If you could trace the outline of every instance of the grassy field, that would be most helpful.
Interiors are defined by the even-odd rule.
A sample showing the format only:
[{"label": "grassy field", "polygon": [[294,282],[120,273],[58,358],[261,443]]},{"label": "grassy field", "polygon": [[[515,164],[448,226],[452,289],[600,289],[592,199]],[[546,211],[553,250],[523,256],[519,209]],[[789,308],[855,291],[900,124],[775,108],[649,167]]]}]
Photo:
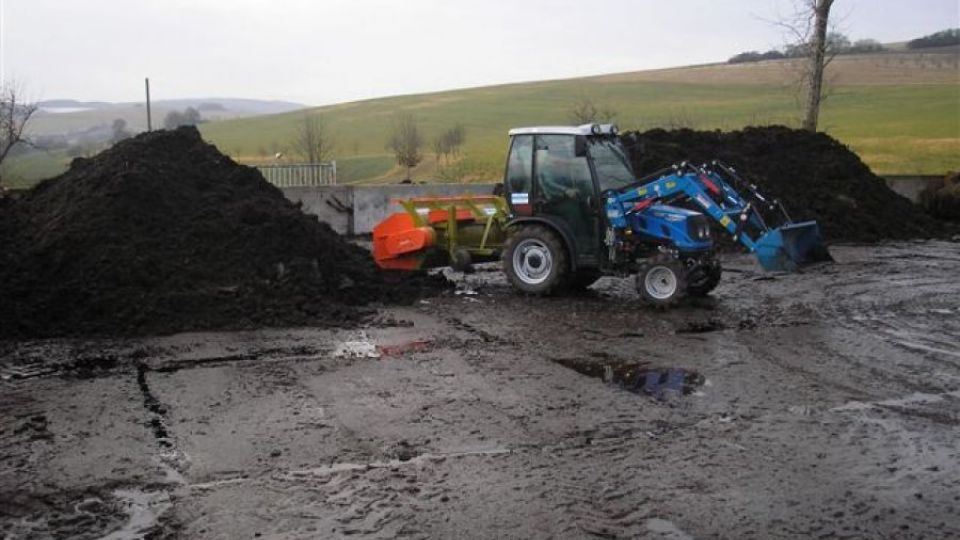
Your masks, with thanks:
[{"label": "grassy field", "polygon": [[43,179],[58,175],[64,171],[72,158],[67,157],[63,151],[56,152],[39,152],[6,160],[3,165],[2,171],[3,185],[8,188],[15,189],[23,189],[28,188]]},{"label": "grassy field", "polygon": [[[571,105],[583,97],[616,111],[616,122],[624,129],[649,129],[654,127],[734,130],[749,125],[783,124],[797,126],[800,112],[796,94],[791,85],[797,66],[786,60],[751,64],[721,64],[608,75],[577,79],[525,83],[368,100],[282,114],[208,123],[200,127],[205,137],[240,162],[265,162],[279,150],[287,154],[298,124],[306,114],[324,113],[337,137],[336,156],[340,182],[394,182],[404,177],[405,171],[396,166],[384,145],[394,116],[401,111],[414,112],[427,139],[424,162],[414,170],[414,179],[458,181],[490,180],[502,175],[508,128],[525,125],[568,124]],[[887,53],[837,58],[828,73],[832,91],[822,110],[820,128],[850,146],[879,174],[939,174],[960,168],[960,48],[935,53]],[[467,140],[460,162],[439,168],[428,142],[443,130],[459,122],[466,126]]]},{"label": "grassy field", "polygon": [[[381,182],[401,179],[406,172],[389,164],[384,146],[392,119],[399,110],[416,114],[428,140],[459,121],[468,129],[465,155],[455,175],[439,169],[428,149],[423,163],[414,171],[415,178],[485,180],[502,175],[507,130],[518,125],[567,124],[572,103],[586,97],[617,112],[616,122],[624,129],[647,129],[655,127],[734,130],[747,125],[779,124],[798,125],[800,110],[792,84],[798,66],[790,60],[750,64],[697,66],[555,81],[537,82],[368,100],[279,115],[213,123],[202,127],[206,137],[232,155],[246,161],[288,146],[304,114],[324,113],[332,125],[339,142],[338,162],[368,161],[379,155],[386,159],[366,169],[366,177],[351,176],[351,181]],[[960,49],[954,48],[933,53],[887,53],[838,57],[827,74],[833,89],[822,110],[821,129],[852,147],[878,174],[938,174],[960,167]]]},{"label": "grassy field", "polygon": [[[506,145],[506,132],[511,126],[568,123],[567,110],[583,94],[616,110],[618,123],[624,128],[681,127],[730,130],[753,124],[798,124],[798,111],[794,95],[781,87],[765,85],[725,85],[655,82],[554,82],[385,99],[322,109],[330,120],[342,144],[338,161],[345,164],[354,159],[351,150],[369,160],[378,154],[390,158],[383,148],[393,115],[400,109],[415,112],[428,139],[458,121],[468,127],[464,166],[472,179],[491,179],[501,174]],[[937,174],[960,167],[960,85],[933,84],[929,85],[853,85],[837,87],[824,106],[820,128],[852,147],[879,174]],[[300,113],[210,124],[202,128],[206,137],[232,155],[245,159],[254,159],[258,145],[283,149],[293,135]],[[395,180],[405,173],[400,169],[387,167],[388,161],[370,169],[366,180]],[[430,154],[414,172],[417,178],[437,178],[435,161]]]}]

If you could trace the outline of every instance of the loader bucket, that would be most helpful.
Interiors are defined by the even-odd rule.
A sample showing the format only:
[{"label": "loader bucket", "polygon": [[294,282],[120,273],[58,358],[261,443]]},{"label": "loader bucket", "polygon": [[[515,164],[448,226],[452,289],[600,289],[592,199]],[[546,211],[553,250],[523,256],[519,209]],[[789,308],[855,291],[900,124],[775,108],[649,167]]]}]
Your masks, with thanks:
[{"label": "loader bucket", "polygon": [[769,231],[758,239],[755,252],[762,267],[769,271],[781,271],[792,272],[805,265],[820,262],[833,260],[822,239],[818,224],[814,221],[798,223],[791,223]]}]

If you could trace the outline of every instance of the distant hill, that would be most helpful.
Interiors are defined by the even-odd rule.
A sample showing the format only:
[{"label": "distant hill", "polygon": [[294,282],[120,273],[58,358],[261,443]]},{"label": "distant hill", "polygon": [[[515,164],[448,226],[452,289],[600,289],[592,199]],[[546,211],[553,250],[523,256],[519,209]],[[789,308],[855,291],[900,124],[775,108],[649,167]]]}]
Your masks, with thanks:
[{"label": "distant hill", "polygon": [[[125,120],[129,128],[136,132],[146,130],[146,110],[143,102],[116,103],[95,101],[82,101],[67,99],[51,99],[38,102],[39,112],[29,127],[32,135],[67,135],[83,133],[99,127],[108,126],[117,118]],[[198,109],[206,120],[219,120],[288,112],[306,108],[303,104],[281,101],[215,97],[205,98],[158,100],[151,102],[154,125],[161,125],[164,117],[168,112],[193,107]]]}]

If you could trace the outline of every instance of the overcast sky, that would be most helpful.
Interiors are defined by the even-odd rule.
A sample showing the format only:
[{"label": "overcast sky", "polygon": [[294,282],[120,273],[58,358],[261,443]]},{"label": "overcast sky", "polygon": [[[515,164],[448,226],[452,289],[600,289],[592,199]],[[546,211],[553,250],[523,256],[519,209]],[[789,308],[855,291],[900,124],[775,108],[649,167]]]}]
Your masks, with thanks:
[{"label": "overcast sky", "polygon": [[[241,97],[288,100],[318,105],[375,97],[482,85],[637,70],[719,61],[744,50],[771,48],[784,42],[783,32],[765,20],[792,12],[792,0],[163,0],[0,0],[3,5],[2,50],[3,75],[21,81],[35,99],[71,98],[85,100],[130,101],[142,99],[144,76],[150,76],[154,99],[197,97]],[[959,0],[836,0],[834,11],[841,28],[851,39],[872,38],[885,42],[905,40],[960,24]]]}]

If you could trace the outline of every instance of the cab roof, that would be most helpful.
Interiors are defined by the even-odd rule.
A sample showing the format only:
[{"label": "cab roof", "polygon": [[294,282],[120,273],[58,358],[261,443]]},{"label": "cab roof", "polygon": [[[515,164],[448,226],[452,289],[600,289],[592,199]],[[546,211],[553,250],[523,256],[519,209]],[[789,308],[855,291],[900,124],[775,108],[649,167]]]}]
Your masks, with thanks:
[{"label": "cab roof", "polygon": [[615,135],[618,131],[616,126],[612,124],[585,124],[578,126],[550,126],[522,127],[509,130],[509,136],[519,135],[542,134],[569,135]]}]

